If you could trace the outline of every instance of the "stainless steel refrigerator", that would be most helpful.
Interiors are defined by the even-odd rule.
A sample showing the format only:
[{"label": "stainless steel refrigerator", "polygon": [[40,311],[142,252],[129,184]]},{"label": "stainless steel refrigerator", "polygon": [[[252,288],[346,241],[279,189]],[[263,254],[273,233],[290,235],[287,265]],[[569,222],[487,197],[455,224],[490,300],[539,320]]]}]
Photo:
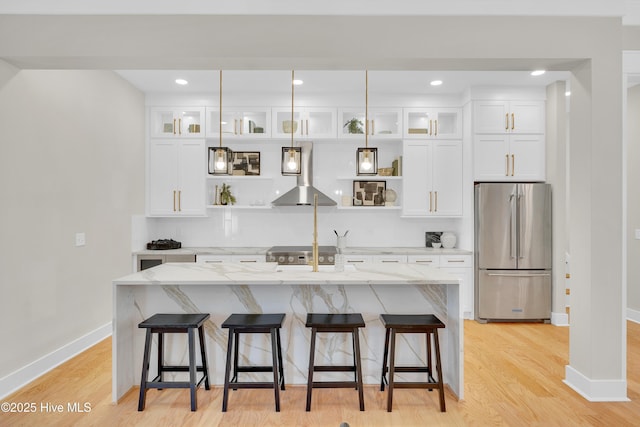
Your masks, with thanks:
[{"label": "stainless steel refrigerator", "polygon": [[549,184],[539,183],[477,183],[475,187],[475,317],[479,322],[496,321],[548,321],[551,315],[552,251],[551,188]]}]

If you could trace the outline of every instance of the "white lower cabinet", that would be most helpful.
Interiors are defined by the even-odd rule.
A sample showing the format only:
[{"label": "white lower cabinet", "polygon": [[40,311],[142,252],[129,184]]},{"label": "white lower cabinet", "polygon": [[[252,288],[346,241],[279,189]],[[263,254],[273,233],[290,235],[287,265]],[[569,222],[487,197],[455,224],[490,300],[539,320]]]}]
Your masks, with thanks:
[{"label": "white lower cabinet", "polygon": [[405,255],[373,255],[371,258],[371,262],[376,262],[388,264],[399,263],[407,263],[407,256]]},{"label": "white lower cabinet", "polygon": [[372,257],[368,255],[359,255],[345,254],[345,264],[352,264],[356,265],[361,264],[368,263],[372,262]]},{"label": "white lower cabinet", "polygon": [[266,257],[262,254],[226,255],[203,254],[196,256],[196,262],[201,263],[214,264],[228,262],[252,263],[261,262],[266,262]]}]

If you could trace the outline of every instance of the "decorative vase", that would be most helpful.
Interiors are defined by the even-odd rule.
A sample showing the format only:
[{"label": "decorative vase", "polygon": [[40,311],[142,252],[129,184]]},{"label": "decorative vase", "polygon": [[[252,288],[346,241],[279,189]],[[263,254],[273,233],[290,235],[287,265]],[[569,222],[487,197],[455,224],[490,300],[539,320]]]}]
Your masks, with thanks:
[{"label": "decorative vase", "polygon": [[450,232],[443,232],[440,238],[440,242],[442,243],[442,247],[446,249],[451,249],[455,247],[456,241],[456,235]]},{"label": "decorative vase", "polygon": [[397,193],[392,189],[387,189],[385,192],[385,206],[394,206],[397,199]]}]

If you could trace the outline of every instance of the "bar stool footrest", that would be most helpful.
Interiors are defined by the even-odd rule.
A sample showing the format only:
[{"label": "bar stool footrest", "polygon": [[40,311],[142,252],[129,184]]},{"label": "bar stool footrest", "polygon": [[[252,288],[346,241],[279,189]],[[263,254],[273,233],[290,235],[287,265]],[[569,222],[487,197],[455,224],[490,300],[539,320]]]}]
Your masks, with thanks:
[{"label": "bar stool footrest", "polygon": [[355,372],[356,370],[355,366],[319,366],[317,365],[313,367],[314,372]]},{"label": "bar stool footrest", "polygon": [[357,390],[358,384],[356,381],[346,382],[339,382],[324,381],[320,382],[312,382],[312,387],[315,388],[356,388]]},{"label": "bar stool footrest", "polygon": [[262,389],[266,388],[273,389],[275,384],[272,382],[229,382],[229,388],[236,389],[251,389],[253,388],[258,389]]}]

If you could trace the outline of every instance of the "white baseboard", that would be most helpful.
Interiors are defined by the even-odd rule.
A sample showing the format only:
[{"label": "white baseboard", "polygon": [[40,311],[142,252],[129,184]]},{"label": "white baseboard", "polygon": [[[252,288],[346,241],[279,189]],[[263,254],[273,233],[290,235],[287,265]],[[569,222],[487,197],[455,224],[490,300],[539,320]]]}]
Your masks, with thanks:
[{"label": "white baseboard", "polygon": [[29,364],[6,376],[0,379],[0,400],[16,391],[35,379],[99,342],[103,340],[112,334],[112,323],[110,322],[105,325],[96,329]]},{"label": "white baseboard", "polygon": [[640,323],[640,311],[629,308],[627,308],[627,319],[636,323]]},{"label": "white baseboard", "polygon": [[552,312],[551,315],[551,324],[555,325],[556,326],[569,326],[569,316],[567,313],[557,312]]},{"label": "white baseboard", "polygon": [[593,380],[586,377],[578,371],[569,365],[565,365],[565,379],[562,381],[590,402],[608,402],[629,401],[627,394],[627,380]]}]

